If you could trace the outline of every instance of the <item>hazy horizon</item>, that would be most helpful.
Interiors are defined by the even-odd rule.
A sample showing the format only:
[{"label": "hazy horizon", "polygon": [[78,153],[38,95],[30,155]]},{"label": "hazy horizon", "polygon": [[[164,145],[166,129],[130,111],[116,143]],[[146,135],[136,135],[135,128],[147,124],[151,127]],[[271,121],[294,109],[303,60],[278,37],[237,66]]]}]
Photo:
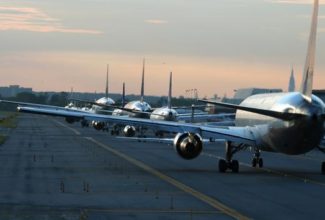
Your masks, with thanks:
[{"label": "hazy horizon", "polygon": [[[161,2],[146,0],[133,1],[129,0],[73,0],[69,1],[29,0],[25,1],[9,0],[0,2],[0,25],[2,48],[0,54],[1,76],[0,87],[15,84],[32,88],[37,91],[69,91],[72,86],[75,91],[90,92],[102,92],[105,88],[106,64],[110,64],[110,92],[120,94],[123,81],[126,83],[127,94],[139,94],[142,66],[142,58],[146,58],[145,95],[167,95],[168,79],[169,72],[173,70],[174,82],[173,92],[175,96],[185,95],[185,90],[196,88],[200,96],[225,95],[231,96],[234,89],[252,87],[287,89],[292,65],[295,69],[296,87],[299,88],[306,51],[312,7],[312,1],[302,0],[208,0],[204,1],[192,0],[168,0]],[[320,1],[319,22],[317,40],[317,48],[314,89],[323,89],[325,84],[325,63],[322,58],[325,54],[325,22],[324,1]]]}]

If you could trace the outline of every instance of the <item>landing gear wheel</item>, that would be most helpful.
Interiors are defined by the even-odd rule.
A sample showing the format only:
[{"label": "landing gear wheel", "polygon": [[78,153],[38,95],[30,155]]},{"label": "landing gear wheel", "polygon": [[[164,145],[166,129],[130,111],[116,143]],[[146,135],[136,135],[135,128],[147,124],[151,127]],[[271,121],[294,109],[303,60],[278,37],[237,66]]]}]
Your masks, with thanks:
[{"label": "landing gear wheel", "polygon": [[232,160],[231,163],[231,168],[233,173],[238,173],[239,169],[239,162],[236,160]]},{"label": "landing gear wheel", "polygon": [[227,169],[227,163],[224,159],[220,159],[219,162],[219,171],[220,173],[224,173]]},{"label": "landing gear wheel", "polygon": [[321,168],[322,174],[325,174],[325,162],[322,162],[322,167]]},{"label": "landing gear wheel", "polygon": [[253,158],[252,161],[252,167],[256,167],[257,163],[257,158]]},{"label": "landing gear wheel", "polygon": [[258,162],[259,168],[262,168],[263,166],[263,159],[261,158],[259,158]]}]

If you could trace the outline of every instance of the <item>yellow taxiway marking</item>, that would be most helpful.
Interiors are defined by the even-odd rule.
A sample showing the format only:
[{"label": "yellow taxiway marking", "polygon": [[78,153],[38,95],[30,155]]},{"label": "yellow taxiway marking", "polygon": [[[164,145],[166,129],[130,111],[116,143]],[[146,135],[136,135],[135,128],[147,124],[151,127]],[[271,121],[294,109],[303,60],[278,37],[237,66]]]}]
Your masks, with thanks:
[{"label": "yellow taxiway marking", "polygon": [[178,213],[205,214],[224,214],[224,213],[218,210],[214,211],[204,210],[180,210],[174,209],[176,210],[168,209],[102,209],[92,208],[89,208],[82,210],[86,212],[92,211],[99,212],[107,212],[126,213]]},{"label": "yellow taxiway marking", "polygon": [[[310,183],[322,186],[325,186],[325,183],[310,179],[303,177],[290,174],[285,173],[278,171],[267,168],[252,168],[251,165],[251,164],[240,162],[240,164],[244,166],[249,167],[253,169],[258,169],[263,171],[266,172],[274,174],[285,177],[287,177],[302,181],[306,183]],[[222,157],[206,153],[202,153],[202,155],[213,158],[221,159],[225,159]]]},{"label": "yellow taxiway marking", "polygon": [[81,135],[81,133],[75,129],[72,128],[66,125],[65,124],[54,119],[52,119],[54,122],[64,127],[65,128],[69,129],[70,130],[76,134],[77,135]]},{"label": "yellow taxiway marking", "polygon": [[214,208],[236,219],[244,219],[242,220],[251,219],[246,216],[231,208],[225,205],[219,201],[200,192],[180,182],[175,179],[168,176],[149,166],[116,150],[90,137],[86,137],[84,138],[107,150],[117,156],[123,159],[153,175],[171,184],[181,190],[206,203],[213,207]]}]

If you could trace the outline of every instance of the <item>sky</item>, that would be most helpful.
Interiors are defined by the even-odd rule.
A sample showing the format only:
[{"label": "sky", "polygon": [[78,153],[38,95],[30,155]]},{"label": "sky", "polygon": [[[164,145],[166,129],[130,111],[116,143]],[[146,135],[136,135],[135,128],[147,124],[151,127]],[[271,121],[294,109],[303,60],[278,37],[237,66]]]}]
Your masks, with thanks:
[{"label": "sky", "polygon": [[[167,0],[161,1],[144,0],[0,0],[0,87],[15,84],[32,88],[37,91],[70,91],[72,86],[74,91],[87,92],[105,92],[106,65],[110,65],[110,93],[121,93],[122,83],[126,82],[126,93],[139,94],[143,57],[146,61],[145,80],[145,95],[167,95],[169,72],[173,71],[173,95],[191,95],[185,91],[196,88],[200,97],[210,97],[214,94],[232,96],[235,89],[251,87],[287,89],[291,68],[295,70],[296,84],[299,88],[306,52],[312,8],[312,0]],[[320,0],[319,22],[317,40],[317,48],[314,84],[314,89],[325,89],[325,0]]]}]

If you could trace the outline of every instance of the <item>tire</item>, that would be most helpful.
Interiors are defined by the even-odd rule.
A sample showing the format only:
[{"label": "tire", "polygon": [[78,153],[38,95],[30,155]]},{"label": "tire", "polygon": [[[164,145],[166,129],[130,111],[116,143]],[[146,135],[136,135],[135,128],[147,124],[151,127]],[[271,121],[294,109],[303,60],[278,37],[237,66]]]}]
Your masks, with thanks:
[{"label": "tire", "polygon": [[219,162],[219,171],[220,173],[224,173],[227,169],[227,164],[225,160],[224,159],[220,159]]},{"label": "tire", "polygon": [[239,169],[239,162],[236,160],[232,160],[231,164],[232,172],[234,173],[238,173]]},{"label": "tire", "polygon": [[258,161],[259,168],[262,168],[263,166],[263,159],[261,157]]},{"label": "tire", "polygon": [[325,162],[322,162],[322,167],[321,168],[322,174],[325,174]]},{"label": "tire", "polygon": [[255,158],[253,158],[252,161],[252,167],[256,167],[257,163],[257,159]]}]

